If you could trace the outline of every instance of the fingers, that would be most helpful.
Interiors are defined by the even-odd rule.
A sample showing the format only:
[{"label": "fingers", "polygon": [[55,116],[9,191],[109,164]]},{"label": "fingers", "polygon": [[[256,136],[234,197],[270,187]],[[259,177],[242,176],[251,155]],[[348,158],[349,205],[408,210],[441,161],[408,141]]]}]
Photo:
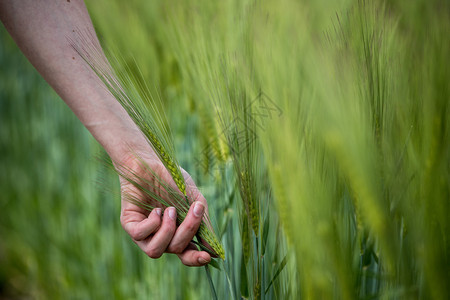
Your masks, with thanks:
[{"label": "fingers", "polygon": [[197,250],[195,245],[191,244],[180,254],[177,254],[177,255],[183,264],[187,266],[202,266],[207,264],[211,261],[211,257],[207,252],[203,251],[199,251]]},{"label": "fingers", "polygon": [[205,206],[201,202],[195,201],[191,206],[183,222],[179,226],[174,235],[167,249],[168,252],[175,253],[182,253],[193,239],[202,221],[203,216],[205,211]]},{"label": "fingers", "polygon": [[[176,253],[184,265],[191,266],[201,266],[210,262],[211,257],[206,251],[198,251],[195,245],[191,243],[202,222],[203,216],[208,226],[207,215],[207,204],[206,200],[198,189],[190,176],[182,169],[183,174],[186,178],[187,189],[186,190],[189,200],[194,201],[191,206],[183,222],[177,228],[177,213],[174,207],[165,208],[163,215],[162,209],[155,209],[148,215],[146,210],[138,205],[127,200],[127,196],[133,199],[147,201],[153,205],[157,206],[161,205],[149,195],[136,188],[135,186],[121,177],[121,186],[124,197],[122,199],[121,222],[124,229],[141,249],[151,258],[158,258],[162,256],[164,252]],[[169,173],[161,163],[151,163],[146,168],[151,169],[160,177],[163,182],[166,182],[175,189],[177,188]],[[140,160],[138,166],[130,165],[130,170],[138,174],[144,173],[143,178],[147,177],[146,169],[141,167],[142,162]],[[163,192],[165,191],[155,184],[157,192]],[[148,182],[153,182],[155,178],[150,178]]]},{"label": "fingers", "polygon": [[170,207],[165,210],[161,222],[161,209],[155,209],[150,213],[149,217],[139,222],[131,222],[123,226],[140,248],[150,257],[155,259],[161,257],[164,252],[176,253],[185,266],[202,266],[210,262],[211,257],[206,251],[198,251],[196,247],[191,242],[197,231],[202,221],[202,218],[205,212],[205,206],[200,202],[194,202],[191,206],[185,219],[177,229],[176,224],[177,215],[175,207]]},{"label": "fingers", "polygon": [[166,250],[174,235],[176,228],[176,223],[177,215],[175,207],[170,207],[165,210],[161,226],[153,236],[146,241],[140,242],[138,244],[141,248],[149,257],[153,258],[157,258],[161,257]]},{"label": "fingers", "polygon": [[150,235],[156,231],[161,224],[161,215],[162,211],[161,208],[154,208],[146,219],[144,215],[139,214],[135,216],[135,221],[129,221],[123,223],[123,227],[127,233],[131,236],[132,240],[139,241],[146,239]]}]

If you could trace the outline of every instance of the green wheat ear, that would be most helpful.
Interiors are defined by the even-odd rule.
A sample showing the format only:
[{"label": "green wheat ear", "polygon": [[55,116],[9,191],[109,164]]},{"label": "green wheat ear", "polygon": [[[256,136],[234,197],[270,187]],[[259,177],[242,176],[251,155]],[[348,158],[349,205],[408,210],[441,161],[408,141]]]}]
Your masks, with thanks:
[{"label": "green wheat ear", "polygon": [[156,135],[151,132],[153,131],[149,130],[144,133],[145,134],[160,158],[163,162],[167,169],[170,173],[180,191],[186,196],[186,185],[183,177],[180,171],[180,169],[167,152],[159,141]]}]

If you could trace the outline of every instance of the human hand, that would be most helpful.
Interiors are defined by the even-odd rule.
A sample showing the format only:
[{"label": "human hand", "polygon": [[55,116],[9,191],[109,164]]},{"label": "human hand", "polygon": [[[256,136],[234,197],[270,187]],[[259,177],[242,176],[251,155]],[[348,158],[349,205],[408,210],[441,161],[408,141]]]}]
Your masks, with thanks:
[{"label": "human hand", "polygon": [[[155,259],[160,257],[165,253],[175,253],[185,266],[203,266],[211,261],[211,255],[205,251],[199,251],[192,241],[202,221],[203,217],[207,212],[207,202],[196,186],[189,174],[182,169],[186,184],[186,192],[189,200],[193,201],[183,222],[177,226],[177,212],[174,206],[165,207],[154,199],[149,199],[147,195],[134,185],[121,176],[121,222],[122,226],[136,244],[150,257]],[[159,197],[167,197],[161,190],[160,184],[154,177],[149,175],[146,168],[150,168],[162,181],[177,189],[176,185],[168,171],[157,157],[137,157],[133,155],[120,164],[121,168],[131,171],[139,177],[145,178],[149,187],[154,189]],[[126,198],[131,195],[138,200],[151,204],[154,208],[151,212],[131,202]],[[170,204],[173,199],[166,199]],[[143,161],[147,167],[142,166]]]}]

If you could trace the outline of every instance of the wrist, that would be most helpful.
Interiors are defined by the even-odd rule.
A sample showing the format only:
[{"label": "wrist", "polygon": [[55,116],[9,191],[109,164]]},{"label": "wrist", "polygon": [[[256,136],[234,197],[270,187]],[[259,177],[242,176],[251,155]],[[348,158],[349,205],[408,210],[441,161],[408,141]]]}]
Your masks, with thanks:
[{"label": "wrist", "polygon": [[121,132],[112,132],[108,139],[105,138],[105,143],[101,143],[115,165],[127,165],[129,162],[138,158],[142,158],[155,160],[159,160],[151,145],[148,142],[143,135],[138,129],[134,130],[129,129]]},{"label": "wrist", "polygon": [[91,122],[84,122],[85,126],[93,136],[106,151],[115,165],[122,165],[132,157],[141,156],[148,158],[157,158],[157,156],[149,143],[143,134],[126,113],[120,105],[114,109],[100,112]]}]

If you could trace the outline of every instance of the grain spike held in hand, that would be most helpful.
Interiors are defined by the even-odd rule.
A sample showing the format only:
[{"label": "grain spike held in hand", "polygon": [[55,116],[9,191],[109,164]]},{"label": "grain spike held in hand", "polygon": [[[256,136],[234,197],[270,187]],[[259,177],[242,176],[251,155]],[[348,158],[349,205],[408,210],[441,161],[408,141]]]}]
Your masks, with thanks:
[{"label": "grain spike held in hand", "polygon": [[[82,32],[78,30],[75,39],[68,39],[73,48],[97,75],[117,101],[121,104],[138,127],[145,136],[171,176],[182,195],[176,191],[166,182],[160,178],[137,156],[148,176],[158,182],[158,187],[146,178],[140,176],[123,166],[119,172],[121,176],[143,192],[150,198],[165,206],[173,205],[177,209],[178,225],[184,220],[191,204],[187,196],[186,185],[181,169],[175,158],[173,144],[164,113],[155,103],[155,99],[151,96],[147,87],[140,78],[140,74],[136,75],[127,64],[112,57],[113,64],[120,70],[116,73],[106,58],[100,45],[95,37],[90,32]],[[200,243],[195,243],[204,250],[223,259],[225,255],[223,248],[213,230],[209,218],[206,213],[196,235],[210,245],[213,251]],[[150,204],[128,194],[128,200],[138,206],[150,211],[155,208]],[[170,197],[170,202],[165,199]]]}]

